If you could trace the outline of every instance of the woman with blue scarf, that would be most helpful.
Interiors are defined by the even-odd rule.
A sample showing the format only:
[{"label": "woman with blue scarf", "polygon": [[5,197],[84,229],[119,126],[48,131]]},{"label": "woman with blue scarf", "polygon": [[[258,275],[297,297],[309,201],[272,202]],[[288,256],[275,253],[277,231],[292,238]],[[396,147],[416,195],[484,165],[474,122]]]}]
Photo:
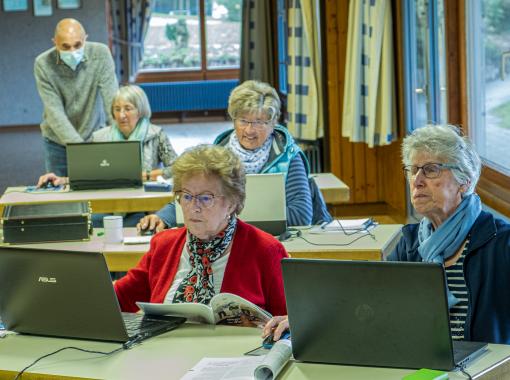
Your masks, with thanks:
[{"label": "woman with blue scarf", "polygon": [[[402,152],[405,174],[409,184],[409,191],[412,205],[423,218],[418,224],[410,224],[403,227],[402,236],[396,248],[387,259],[394,261],[429,262],[442,263],[445,267],[452,339],[505,344],[510,344],[510,298],[507,293],[510,288],[510,224],[505,222],[482,210],[480,198],[474,192],[481,170],[481,161],[472,144],[454,126],[435,126],[431,125],[416,130],[403,141]],[[274,331],[274,339],[278,339],[289,326],[287,316],[276,316],[271,319],[263,330],[263,337]]]},{"label": "woman with blue scarf", "polygon": [[510,298],[507,293],[510,288],[510,225],[482,210],[480,198],[474,192],[481,171],[481,161],[472,144],[454,126],[434,126],[430,125],[416,130],[403,141],[402,152],[405,174],[409,184],[409,191],[412,205],[423,218],[420,223],[407,225],[402,230],[403,236],[388,260],[443,263],[448,287],[448,301],[450,308],[450,324],[453,339],[510,344]]},{"label": "woman with blue scarf", "polygon": [[[137,85],[127,85],[120,88],[113,99],[111,112],[114,119],[114,125],[95,131],[92,136],[92,142],[121,141],[142,141],[142,159],[143,171],[141,175],[144,180],[156,180],[159,175],[170,179],[171,175],[170,167],[177,155],[170,142],[168,137],[161,127],[154,125],[150,123],[151,111],[150,105],[146,93]],[[40,177],[38,187],[50,181],[53,185],[67,184],[67,177],[59,177],[51,172]]]}]

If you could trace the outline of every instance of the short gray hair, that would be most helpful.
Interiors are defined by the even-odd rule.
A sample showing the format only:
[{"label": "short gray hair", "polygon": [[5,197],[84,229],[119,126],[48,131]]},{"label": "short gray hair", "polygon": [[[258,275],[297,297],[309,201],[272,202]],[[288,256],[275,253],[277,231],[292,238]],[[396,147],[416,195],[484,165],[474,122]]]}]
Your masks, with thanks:
[{"label": "short gray hair", "polygon": [[249,80],[244,82],[232,90],[228,102],[228,112],[231,118],[235,120],[244,114],[249,114],[261,112],[265,113],[269,118],[270,121],[274,121],[278,120],[280,113],[281,103],[277,92],[273,87],[266,83],[254,80]]},{"label": "short gray hair", "polygon": [[200,174],[216,176],[220,181],[225,197],[229,200],[236,206],[234,211],[238,216],[244,207],[246,192],[245,188],[246,184],[246,179],[244,166],[238,155],[228,148],[222,146],[216,145],[201,144],[187,149],[175,160],[172,166],[172,170],[174,186],[174,191],[182,191],[182,182],[187,178]]},{"label": "short gray hair", "polygon": [[113,115],[113,108],[116,101],[121,100],[127,101],[135,106],[139,112],[141,118],[146,117],[144,118],[150,119],[151,115],[151,109],[149,101],[143,89],[136,85],[126,85],[120,87],[113,99],[111,109],[112,117]]},{"label": "short gray hair", "polygon": [[412,165],[411,160],[416,153],[425,152],[430,154],[440,160],[458,167],[450,169],[456,181],[461,184],[469,185],[464,195],[473,193],[480,176],[481,170],[481,160],[474,146],[468,138],[462,134],[461,128],[451,125],[428,125],[415,130],[408,136],[404,138],[402,145],[402,157],[404,165]]}]

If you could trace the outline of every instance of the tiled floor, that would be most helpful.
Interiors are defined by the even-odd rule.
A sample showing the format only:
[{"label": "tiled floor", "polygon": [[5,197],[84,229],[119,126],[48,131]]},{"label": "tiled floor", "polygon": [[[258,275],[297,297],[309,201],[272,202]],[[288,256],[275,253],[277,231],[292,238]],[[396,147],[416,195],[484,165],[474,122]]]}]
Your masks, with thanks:
[{"label": "tiled floor", "polygon": [[177,154],[181,154],[185,149],[198,144],[207,143],[213,143],[214,139],[222,132],[233,127],[232,121],[221,121],[219,122],[210,122],[171,124],[161,125],[170,138],[171,143]]}]

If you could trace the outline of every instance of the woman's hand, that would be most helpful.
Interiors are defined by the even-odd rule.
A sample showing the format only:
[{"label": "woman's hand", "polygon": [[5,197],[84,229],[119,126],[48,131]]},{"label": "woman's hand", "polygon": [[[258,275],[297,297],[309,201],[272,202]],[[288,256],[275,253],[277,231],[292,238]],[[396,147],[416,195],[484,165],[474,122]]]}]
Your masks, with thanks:
[{"label": "woman's hand", "polygon": [[289,330],[289,324],[287,316],[275,316],[269,320],[263,329],[262,336],[264,338],[273,333],[273,340],[276,341],[280,339],[284,331]]},{"label": "woman's hand", "polygon": [[155,233],[163,231],[167,226],[166,225],[156,214],[151,214],[142,218],[137,225],[137,232],[140,233],[141,231],[145,231],[150,230],[155,232]]},{"label": "woman's hand", "polygon": [[39,177],[38,183],[37,184],[37,188],[42,188],[40,187],[46,186],[46,184],[50,183],[54,186],[65,185],[69,182],[67,177],[60,177],[56,175],[53,173],[48,173]]}]

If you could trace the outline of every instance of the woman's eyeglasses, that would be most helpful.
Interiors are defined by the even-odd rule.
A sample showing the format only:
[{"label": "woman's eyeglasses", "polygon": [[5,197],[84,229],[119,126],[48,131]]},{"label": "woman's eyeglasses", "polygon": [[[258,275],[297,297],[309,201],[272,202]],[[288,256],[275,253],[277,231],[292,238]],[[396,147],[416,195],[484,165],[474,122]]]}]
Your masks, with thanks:
[{"label": "woman's eyeglasses", "polygon": [[403,170],[406,177],[409,180],[413,178],[418,174],[419,170],[422,170],[423,175],[427,178],[432,179],[440,177],[441,174],[444,169],[458,169],[458,166],[452,164],[440,163],[428,163],[422,166],[410,165],[403,166]]},{"label": "woman's eyeglasses", "polygon": [[183,206],[191,206],[194,198],[199,207],[207,209],[213,207],[215,202],[215,198],[220,198],[224,196],[205,193],[196,195],[193,195],[187,192],[183,191],[176,191],[176,200]]},{"label": "woman's eyeglasses", "polygon": [[271,121],[271,120],[267,121],[259,120],[251,121],[244,119],[235,119],[236,123],[237,121],[237,126],[238,126],[242,128],[246,128],[251,125],[252,128],[257,130],[261,130],[270,125]]}]

